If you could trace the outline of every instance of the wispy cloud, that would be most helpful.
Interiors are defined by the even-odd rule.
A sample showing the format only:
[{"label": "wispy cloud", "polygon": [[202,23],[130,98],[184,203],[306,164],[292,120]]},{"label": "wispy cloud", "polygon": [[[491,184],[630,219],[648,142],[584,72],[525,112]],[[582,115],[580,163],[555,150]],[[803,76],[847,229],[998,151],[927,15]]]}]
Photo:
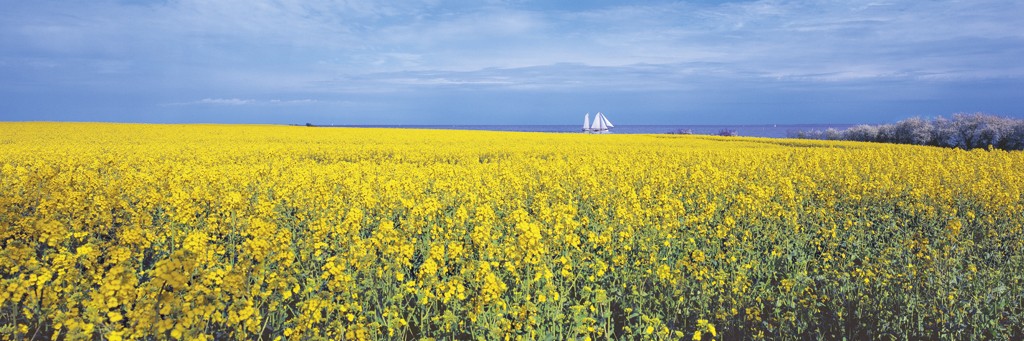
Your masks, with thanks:
[{"label": "wispy cloud", "polygon": [[[980,51],[957,51],[961,39],[1000,39],[993,44],[1021,44],[1024,34],[1015,28],[1023,24],[1024,4],[999,0],[867,3],[847,1],[825,3],[798,1],[758,1],[711,4],[679,2],[654,2],[648,5],[612,5],[581,11],[539,11],[525,5],[458,6],[434,1],[391,3],[322,0],[297,3],[270,1],[206,1],[186,0],[142,6],[125,6],[110,2],[68,4],[54,7],[55,14],[13,20],[6,35],[55,56],[86,54],[136,58],[139,62],[186,63],[195,66],[242,68],[253,73],[271,72],[282,67],[302,72],[323,71],[344,74],[425,70],[471,71],[492,68],[513,68],[572,63],[600,66],[710,62],[731,63],[738,68],[774,74],[789,67],[812,69],[810,73],[827,72],[838,63],[873,64],[885,74],[941,67],[962,62],[965,54],[1006,64],[1006,56]],[[921,56],[922,49],[938,44],[949,49]]]},{"label": "wispy cloud", "polygon": [[310,104],[320,102],[312,99],[295,99],[285,100],[277,99],[261,100],[253,99],[231,98],[204,98],[199,100],[183,102],[177,102],[167,103],[163,105],[204,105],[227,106],[260,105],[289,105]]},{"label": "wispy cloud", "polygon": [[[91,1],[81,2],[44,0],[6,3],[0,17],[0,88],[32,92],[38,98],[52,97],[56,91],[108,94],[130,93],[162,107],[204,106],[235,110],[271,110],[275,105],[328,104],[356,99],[367,94],[391,95],[407,107],[415,107],[426,96],[440,93],[461,96],[477,91],[509,92],[508,97],[495,96],[495,106],[524,102],[519,93],[554,92],[584,96],[591,93],[660,91],[664,92],[715,91],[738,97],[761,95],[751,88],[798,84],[802,89],[850,84],[906,82],[908,88],[941,89],[957,82],[1024,81],[1024,30],[1024,2],[999,0],[873,1],[754,0],[750,1],[589,1],[585,2],[499,1],[474,2],[425,0],[400,1],[316,0],[297,2],[266,0]],[[3,93],[10,103],[32,96]],[[347,101],[345,112],[358,112],[360,107]],[[674,100],[664,100],[664,107],[675,106]],[[124,108],[126,113],[146,108]]]}]

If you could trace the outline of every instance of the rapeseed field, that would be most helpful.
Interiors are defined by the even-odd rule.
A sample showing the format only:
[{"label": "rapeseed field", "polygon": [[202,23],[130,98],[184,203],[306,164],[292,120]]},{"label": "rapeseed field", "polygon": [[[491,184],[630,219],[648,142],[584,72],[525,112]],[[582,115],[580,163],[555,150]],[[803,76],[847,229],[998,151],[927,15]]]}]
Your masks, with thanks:
[{"label": "rapeseed field", "polygon": [[5,339],[283,339],[446,339],[519,340],[688,339],[1021,339],[1024,335],[1024,153],[992,150],[964,150],[868,143],[676,135],[606,135],[234,125],[150,125],[82,123],[0,123],[0,334]]}]

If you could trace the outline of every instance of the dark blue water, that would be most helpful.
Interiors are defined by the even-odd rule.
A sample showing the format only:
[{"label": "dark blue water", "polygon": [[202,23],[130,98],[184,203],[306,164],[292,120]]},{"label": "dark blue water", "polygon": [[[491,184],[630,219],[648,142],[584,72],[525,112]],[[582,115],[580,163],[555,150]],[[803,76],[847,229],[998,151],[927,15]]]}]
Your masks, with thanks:
[{"label": "dark blue water", "polygon": [[[609,131],[615,134],[658,134],[685,133],[711,135],[716,135],[725,130],[729,130],[740,136],[763,137],[786,137],[788,132],[795,131],[824,130],[830,128],[841,130],[854,126],[849,124],[834,124],[830,125],[816,124],[800,124],[798,125],[618,125]],[[385,128],[437,129],[531,132],[574,133],[581,132],[582,125],[337,125],[333,127],[362,127]]]}]

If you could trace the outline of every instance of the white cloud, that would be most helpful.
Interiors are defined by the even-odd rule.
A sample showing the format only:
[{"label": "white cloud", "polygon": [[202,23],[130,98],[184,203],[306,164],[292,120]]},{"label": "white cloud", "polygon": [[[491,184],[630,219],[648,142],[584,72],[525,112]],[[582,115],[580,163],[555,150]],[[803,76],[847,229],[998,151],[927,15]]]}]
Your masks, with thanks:
[{"label": "white cloud", "polygon": [[[719,5],[679,2],[610,6],[589,10],[537,10],[516,2],[479,5],[424,1],[387,2],[322,0],[295,2],[226,0],[216,1],[183,0],[148,6],[124,6],[111,3],[80,3],[56,7],[57,13],[11,24],[37,48],[63,55],[95,54],[138,59],[136,64],[184,64],[201,72],[188,77],[211,77],[218,74],[244,75],[240,83],[253,84],[252,78],[283,79],[282,73],[320,74],[329,80],[333,75],[432,70],[469,71],[491,68],[516,68],[573,63],[597,66],[624,66],[640,64],[729,63],[733,69],[771,74],[792,68],[803,68],[805,73],[828,73],[837,65],[860,67],[868,63],[885,74],[936,68],[953,68],[965,58],[954,39],[1001,38],[1010,44],[1021,44],[1024,4],[1002,1],[873,2],[845,1],[834,2],[780,1],[727,2]],[[938,56],[921,56],[921,45],[944,43],[949,47]],[[1006,58],[971,50],[971,59],[992,58],[990,65],[1007,64]],[[931,57],[925,65],[917,57]],[[301,86],[288,81],[278,85]]]},{"label": "white cloud", "polygon": [[151,104],[207,106],[222,110],[277,110],[274,106],[320,104],[325,107],[368,94],[392,106],[391,97],[408,99],[409,108],[432,93],[470,94],[469,89],[500,93],[557,91],[563,93],[670,91],[706,91],[710,88],[763,87],[797,83],[804,88],[855,83],[906,81],[922,85],[965,80],[1024,79],[1024,29],[1024,2],[999,0],[863,1],[770,0],[722,2],[687,1],[589,2],[490,1],[486,2],[330,0],[288,1],[262,0],[177,0],[128,5],[116,0],[74,1],[43,0],[6,3],[0,17],[0,87],[39,90],[42,98],[58,87],[72,93],[134,94]]},{"label": "white cloud", "polygon": [[313,99],[292,99],[288,100],[274,99],[265,100],[234,98],[204,98],[202,99],[193,101],[168,103],[165,105],[207,105],[230,106],[255,105],[291,105],[310,104],[320,102]]}]

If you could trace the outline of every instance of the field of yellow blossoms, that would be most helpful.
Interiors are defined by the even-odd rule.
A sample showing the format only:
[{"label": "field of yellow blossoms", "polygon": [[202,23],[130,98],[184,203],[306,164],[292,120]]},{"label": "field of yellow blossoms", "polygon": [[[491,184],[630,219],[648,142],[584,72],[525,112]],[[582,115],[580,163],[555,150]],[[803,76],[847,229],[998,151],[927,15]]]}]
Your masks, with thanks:
[{"label": "field of yellow blossoms", "polygon": [[677,135],[607,135],[269,126],[54,123],[0,123],[0,335],[5,339],[438,339],[530,340],[659,339],[1021,339],[1024,316],[1024,152],[961,150],[865,143]]}]

